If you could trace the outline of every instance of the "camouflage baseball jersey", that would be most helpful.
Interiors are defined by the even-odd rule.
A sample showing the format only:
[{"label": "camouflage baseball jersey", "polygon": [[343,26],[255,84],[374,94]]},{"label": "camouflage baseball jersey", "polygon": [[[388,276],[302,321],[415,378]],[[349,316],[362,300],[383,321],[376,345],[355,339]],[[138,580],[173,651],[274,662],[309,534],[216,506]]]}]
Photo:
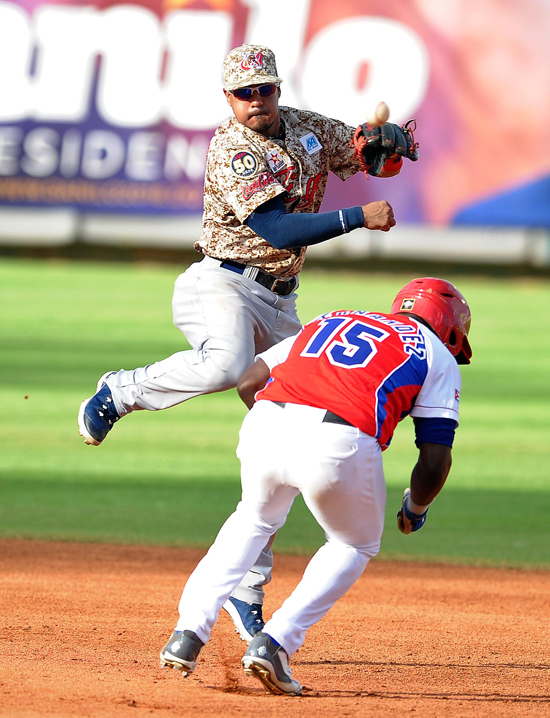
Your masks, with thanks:
[{"label": "camouflage baseball jersey", "polygon": [[319,211],[326,187],[329,170],[343,180],[361,170],[349,144],[355,129],[339,121],[311,112],[280,106],[280,116],[285,129],[285,140],[267,138],[241,124],[233,117],[221,124],[213,137],[208,151],[204,193],[203,232],[201,238],[195,245],[196,250],[218,259],[229,259],[248,265],[261,267],[267,273],[288,277],[296,275],[304,263],[306,248],[277,249],[253,232],[244,222],[255,209],[276,196],[281,195],[288,212],[315,213]]}]

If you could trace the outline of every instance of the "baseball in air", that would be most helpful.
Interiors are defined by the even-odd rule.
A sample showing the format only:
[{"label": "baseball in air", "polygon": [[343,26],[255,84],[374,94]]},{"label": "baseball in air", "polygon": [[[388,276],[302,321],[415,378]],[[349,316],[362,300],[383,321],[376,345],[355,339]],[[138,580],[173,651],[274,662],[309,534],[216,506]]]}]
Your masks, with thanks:
[{"label": "baseball in air", "polygon": [[373,126],[378,127],[382,125],[388,121],[390,115],[390,111],[388,105],[384,102],[379,102],[376,106],[373,111],[367,113],[366,120],[367,123]]}]

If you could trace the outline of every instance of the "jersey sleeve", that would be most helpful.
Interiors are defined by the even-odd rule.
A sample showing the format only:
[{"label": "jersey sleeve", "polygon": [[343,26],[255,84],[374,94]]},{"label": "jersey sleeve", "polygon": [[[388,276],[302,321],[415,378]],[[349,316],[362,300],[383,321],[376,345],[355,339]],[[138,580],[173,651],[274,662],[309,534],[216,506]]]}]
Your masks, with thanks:
[{"label": "jersey sleeve", "polygon": [[354,155],[354,149],[351,144],[355,129],[339,120],[329,119],[330,151],[331,149],[330,170],[343,181],[362,170],[359,162]]},{"label": "jersey sleeve", "polygon": [[257,148],[249,145],[235,146],[220,145],[212,148],[209,155],[207,172],[215,190],[231,208],[238,220],[243,223],[254,210],[267,201],[286,192],[283,186],[275,179],[268,166],[265,158]]},{"label": "jersey sleeve", "polygon": [[260,359],[263,360],[268,367],[270,371],[276,366],[284,362],[287,358],[298,334],[296,334],[283,340],[264,352],[256,356],[256,360]]},{"label": "jersey sleeve", "polygon": [[411,411],[411,416],[419,418],[442,418],[455,420],[458,426],[459,418],[459,404],[461,384],[461,378],[460,371],[455,359],[435,334],[422,328],[423,333],[427,339],[429,369],[424,382]]}]

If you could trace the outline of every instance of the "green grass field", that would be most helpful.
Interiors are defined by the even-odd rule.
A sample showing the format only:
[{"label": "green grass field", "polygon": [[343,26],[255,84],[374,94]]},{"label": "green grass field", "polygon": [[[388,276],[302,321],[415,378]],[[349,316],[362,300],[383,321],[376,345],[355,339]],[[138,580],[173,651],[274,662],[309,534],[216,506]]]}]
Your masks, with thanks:
[{"label": "green grass field", "polygon": [[[137,412],[120,422],[101,448],[87,447],[77,433],[76,418],[80,401],[93,393],[98,377],[108,369],[132,368],[157,360],[185,347],[184,339],[171,323],[172,284],[182,267],[0,259],[0,388],[0,536],[9,537],[207,546],[239,499],[239,468],[235,453],[239,426],[245,411],[235,392],[201,397],[162,413]],[[397,430],[391,449],[384,453],[388,490],[388,511],[381,557],[550,568],[550,362],[550,281],[532,279],[453,278],[468,299],[474,316],[471,337],[474,352],[473,365],[462,369],[461,426],[456,436],[453,471],[422,532],[405,538],[395,527],[395,514],[416,457],[411,420],[406,420]],[[302,275],[299,310],[302,322],[336,307],[387,310],[396,292],[412,275],[336,274],[307,270]],[[285,552],[312,552],[324,538],[299,499],[275,546]]]}]

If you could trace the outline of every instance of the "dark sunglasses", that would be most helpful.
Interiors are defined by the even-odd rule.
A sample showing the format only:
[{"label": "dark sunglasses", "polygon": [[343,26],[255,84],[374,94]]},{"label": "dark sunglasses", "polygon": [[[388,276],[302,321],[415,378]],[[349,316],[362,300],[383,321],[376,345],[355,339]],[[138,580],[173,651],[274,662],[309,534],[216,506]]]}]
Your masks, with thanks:
[{"label": "dark sunglasses", "polygon": [[272,96],[278,88],[278,84],[266,84],[254,87],[245,87],[232,90],[231,92],[239,101],[250,101],[252,98],[254,93],[257,91],[260,97],[265,98]]}]

